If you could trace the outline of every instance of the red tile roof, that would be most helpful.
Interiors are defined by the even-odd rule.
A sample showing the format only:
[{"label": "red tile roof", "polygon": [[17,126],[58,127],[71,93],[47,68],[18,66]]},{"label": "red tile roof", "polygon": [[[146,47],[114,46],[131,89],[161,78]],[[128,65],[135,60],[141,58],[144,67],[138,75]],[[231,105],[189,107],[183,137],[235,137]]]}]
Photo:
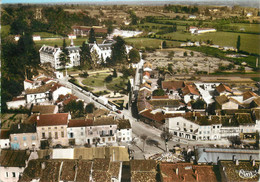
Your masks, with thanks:
[{"label": "red tile roof", "polygon": [[182,89],[183,95],[191,94],[196,95],[200,95],[200,94],[195,85],[187,85]]},{"label": "red tile roof", "polygon": [[251,91],[246,91],[248,92],[244,92],[243,95],[243,100],[246,100],[252,97],[257,97],[259,96],[255,93]]},{"label": "red tile roof", "polygon": [[24,81],[29,83],[33,83],[33,81],[26,79]]},{"label": "red tile roof", "polygon": [[177,90],[184,87],[185,85],[186,84],[182,81],[163,81],[162,84],[162,89],[166,89],[171,90],[171,89],[173,90]]},{"label": "red tile roof", "polygon": [[63,125],[67,125],[68,121],[68,118],[69,114],[67,113],[59,113],[55,114],[46,114],[40,115],[36,117],[37,124],[37,128],[39,126],[46,126]]},{"label": "red tile roof", "polygon": [[169,96],[167,95],[163,95],[165,96],[152,96],[152,99],[169,99]]},{"label": "red tile roof", "polygon": [[93,126],[93,120],[91,119],[72,119],[74,120],[69,120],[68,127],[80,127],[89,126]]},{"label": "red tile roof", "polygon": [[165,121],[165,116],[162,112],[158,112],[154,114],[150,112],[153,110],[148,109],[150,110],[147,110],[141,113],[140,115],[144,117],[158,122],[163,123],[164,119]]},{"label": "red tile roof", "polygon": [[223,91],[231,92],[230,86],[229,88],[228,86],[221,83],[220,85],[216,87],[217,92],[220,93],[225,92]]},{"label": "red tile roof", "polygon": [[150,77],[150,73],[146,71],[146,72],[143,73],[143,77],[144,76]]},{"label": "red tile roof", "polygon": [[199,182],[203,181],[204,182],[213,182],[217,181],[216,176],[213,170],[213,166],[202,166],[194,165],[190,163],[172,163],[162,162],[160,165],[160,172],[164,182],[170,182],[174,181],[179,182],[195,181]]}]

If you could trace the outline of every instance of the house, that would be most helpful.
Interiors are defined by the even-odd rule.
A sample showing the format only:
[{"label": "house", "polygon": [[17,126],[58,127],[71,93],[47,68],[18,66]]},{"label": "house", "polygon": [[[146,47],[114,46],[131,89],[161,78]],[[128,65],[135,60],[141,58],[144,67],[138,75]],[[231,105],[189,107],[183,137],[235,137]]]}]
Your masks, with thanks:
[{"label": "house", "polygon": [[113,117],[102,117],[98,118],[94,118],[93,121],[93,126],[86,126],[86,143],[90,144],[101,145],[111,144],[112,145],[116,143],[117,142],[117,138],[116,134],[117,130],[117,124],[116,119],[115,121]]},{"label": "house", "polygon": [[253,13],[251,12],[249,12],[245,15],[248,17],[252,17],[253,15]]},{"label": "house", "polygon": [[135,37],[143,33],[142,31],[138,31],[124,30],[114,29],[113,33],[109,36],[111,37],[118,36],[120,36],[124,38]]},{"label": "house", "polygon": [[72,93],[71,89],[68,88],[64,86],[59,84],[57,84],[53,85],[53,86],[50,91],[51,91],[52,95],[52,100],[55,102],[58,98],[60,95],[65,95],[70,94]]},{"label": "house", "polygon": [[11,148],[10,147],[10,140],[9,138],[10,134],[9,130],[3,129],[1,129],[0,132],[0,150],[3,149]]},{"label": "house", "polygon": [[87,160],[56,160],[52,159],[50,160],[32,160],[28,163],[28,167],[24,171],[23,175],[19,181],[21,182],[26,181],[26,182],[31,181],[31,182],[40,180],[41,181],[100,181],[108,181],[121,182],[122,162],[116,162],[112,160],[108,159],[94,159],[93,161]]},{"label": "house", "polygon": [[189,17],[187,18],[192,19],[196,19],[196,16],[194,15],[189,15]]},{"label": "house", "polygon": [[36,126],[32,124],[28,124],[20,123],[18,124],[13,124],[10,129],[10,139],[11,149],[20,150],[31,149],[38,149],[40,145],[36,131]]},{"label": "house", "polygon": [[40,60],[41,64],[50,63],[53,68],[58,69],[62,68],[62,65],[61,65],[59,60],[60,56],[60,55],[62,52],[61,48],[57,47],[55,47],[43,45],[40,49],[39,51],[40,55]]},{"label": "house", "polygon": [[39,35],[34,35],[32,37],[34,42],[35,41],[40,41],[41,40],[41,36]]},{"label": "house", "polygon": [[91,119],[71,119],[68,124],[67,131],[70,145],[84,145],[86,142],[86,126],[93,126],[93,120]]},{"label": "house", "polygon": [[20,37],[20,35],[15,35],[14,39],[16,40],[14,41],[19,41]]},{"label": "house", "polygon": [[32,114],[37,114],[35,113],[44,114],[54,114],[58,113],[58,106],[56,105],[33,105],[32,110],[31,109]]},{"label": "house", "polygon": [[19,179],[27,165],[28,161],[29,161],[31,156],[32,156],[30,151],[28,150],[2,150],[0,156],[0,181],[7,182],[18,182]]},{"label": "house", "polygon": [[75,34],[69,34],[68,37],[68,39],[76,39],[77,38]]},{"label": "house", "polygon": [[131,142],[132,140],[132,130],[131,125],[129,120],[121,119],[116,122],[118,122],[117,125],[117,133],[116,131],[117,135],[118,141],[123,142]]},{"label": "house", "polygon": [[194,33],[197,34],[208,33],[212,32],[216,32],[216,29],[212,28],[201,28],[197,30],[196,29]]},{"label": "house", "polygon": [[209,181],[210,182],[217,182],[217,178],[212,166],[200,165],[196,165],[189,163],[177,163],[163,162],[159,164],[159,168],[160,176],[161,181],[166,182],[174,182],[172,181],[180,182],[184,181],[201,182]]},{"label": "house", "polygon": [[191,26],[190,25],[189,30],[193,35],[198,29],[198,28],[193,26]]},{"label": "house", "polygon": [[19,96],[15,97],[11,100],[13,101],[10,101],[6,102],[7,108],[10,109],[18,109],[22,107],[25,107],[26,105],[26,101],[24,96]]},{"label": "house", "polygon": [[152,70],[152,64],[149,62],[145,62],[143,65],[143,71],[146,72],[151,72]]},{"label": "house", "polygon": [[232,91],[229,86],[226,85],[222,83],[218,85],[215,90],[215,95],[219,96],[224,95],[226,95],[227,96],[232,94]]},{"label": "house", "polygon": [[179,91],[183,88],[184,88],[186,84],[185,83],[184,81],[163,81],[162,84],[162,88],[168,95],[172,95],[173,97],[173,98],[177,99],[179,98],[180,100]]},{"label": "house", "polygon": [[241,161],[241,160],[236,159],[234,160],[220,160],[218,165],[221,177],[221,181],[231,182],[236,181],[258,181],[259,179],[259,170],[260,162],[253,159],[245,160]]},{"label": "house", "polygon": [[185,102],[185,103],[189,103],[192,100],[197,100],[200,96],[200,94],[195,85],[194,84],[192,85],[187,85],[183,88],[182,89],[182,96]]},{"label": "house", "polygon": [[197,140],[197,133],[199,126],[199,125],[191,121],[186,119],[183,117],[174,117],[172,118],[167,118],[165,121],[165,126],[169,131],[170,132],[175,136],[182,138],[184,138],[192,140]]},{"label": "house", "polygon": [[70,114],[66,113],[59,113],[55,114],[42,114],[35,117],[35,121],[37,124],[37,131],[38,139],[41,143],[41,146],[48,142],[48,145],[53,146],[57,145],[68,146],[68,139],[67,128],[68,122],[71,118]]},{"label": "house", "polygon": [[242,94],[243,98],[243,104],[249,104],[255,99],[259,97],[257,94],[251,91],[247,91]]},{"label": "house", "polygon": [[220,95],[222,96],[218,96],[215,98],[216,104],[216,109],[224,110],[233,109],[238,109],[239,107],[240,102],[239,104],[238,101],[232,98],[229,98],[225,95]]},{"label": "house", "polygon": [[[40,49],[39,51],[40,55],[40,60],[41,64],[50,63],[53,68],[58,69],[64,68],[64,67],[60,61],[60,56],[62,52],[61,48],[43,45]],[[66,66],[66,68],[70,68],[75,66],[79,66],[80,64],[80,56],[79,51],[80,53],[80,49],[78,46],[74,46],[72,42],[72,45],[65,48],[68,50],[70,61]]]},{"label": "house", "polygon": [[200,147],[196,149],[196,154],[195,158],[196,158],[198,164],[211,164],[209,163],[216,164],[222,160],[254,160],[252,159],[257,160],[259,159],[259,151],[257,150],[239,149],[219,148],[210,148]]},{"label": "house", "polygon": [[148,72],[144,72],[143,75],[143,79],[147,80],[150,79],[150,73]]},{"label": "house", "polygon": [[130,163],[131,181],[139,181],[154,182],[158,181],[156,180],[157,170],[156,172],[157,165],[155,160],[131,160]]}]

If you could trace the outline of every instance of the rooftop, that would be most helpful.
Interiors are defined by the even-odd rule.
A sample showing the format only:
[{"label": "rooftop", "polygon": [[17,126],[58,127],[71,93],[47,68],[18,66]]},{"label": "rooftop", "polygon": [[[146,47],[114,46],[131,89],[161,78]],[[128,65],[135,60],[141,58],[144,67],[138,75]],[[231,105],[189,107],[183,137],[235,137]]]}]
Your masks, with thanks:
[{"label": "rooftop", "polygon": [[219,93],[221,93],[225,91],[230,92],[231,92],[230,86],[229,88],[227,85],[226,85],[222,83],[220,85],[216,87],[216,91]]},{"label": "rooftop", "polygon": [[176,182],[195,181],[199,182],[201,181],[203,182],[208,181],[213,182],[217,181],[216,176],[213,170],[213,166],[194,165],[190,163],[176,163],[162,162],[160,165],[160,171],[162,178],[161,180],[165,182],[169,182],[176,181]]},{"label": "rooftop", "polygon": [[171,89],[173,90],[177,90],[182,88],[186,86],[185,85],[184,81],[163,81],[162,84],[162,89],[166,89],[171,90]]},{"label": "rooftop", "polygon": [[36,115],[37,127],[42,126],[46,126],[63,125],[67,125],[68,121],[69,114],[67,113],[58,113],[54,114],[44,114],[37,116]]},{"label": "rooftop", "polygon": [[28,124],[21,123],[17,124],[13,124],[10,129],[10,134],[26,133],[35,133],[36,131],[36,126],[32,124]]},{"label": "rooftop", "polygon": [[118,120],[118,124],[117,122],[118,127],[116,128],[121,129],[131,129],[131,125],[129,120],[127,119],[122,119]]},{"label": "rooftop", "polygon": [[132,181],[149,182],[156,182],[156,176],[157,172],[156,171],[156,167],[157,165],[155,160],[131,160],[130,162],[131,180]]},{"label": "rooftop", "polygon": [[68,127],[82,127],[89,126],[93,126],[93,120],[91,119],[71,119],[70,121],[69,119]]},{"label": "rooftop", "polygon": [[32,112],[35,113],[45,114],[54,113],[55,109],[57,106],[53,105],[34,105],[32,109]]},{"label": "rooftop", "polygon": [[195,85],[186,85],[182,90],[182,92],[184,96],[188,94],[199,95],[200,95],[200,94]]},{"label": "rooftop", "polygon": [[3,150],[1,151],[0,160],[0,166],[9,167],[24,167],[26,166],[26,162],[28,159],[30,155],[30,152],[28,152],[25,150]]},{"label": "rooftop", "polygon": [[93,124],[94,126],[105,125],[116,125],[117,124],[116,120],[112,117],[99,117],[101,118],[94,119]]}]

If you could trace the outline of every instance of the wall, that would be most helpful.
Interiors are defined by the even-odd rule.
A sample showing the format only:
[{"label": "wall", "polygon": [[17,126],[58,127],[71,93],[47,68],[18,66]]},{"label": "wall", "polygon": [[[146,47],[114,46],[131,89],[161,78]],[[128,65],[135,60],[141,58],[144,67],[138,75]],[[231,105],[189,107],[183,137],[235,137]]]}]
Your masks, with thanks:
[{"label": "wall", "polygon": [[0,139],[0,149],[3,149],[11,147],[10,146],[10,140],[8,139]]},{"label": "wall", "polygon": [[[20,173],[23,173],[24,169],[24,167],[18,168],[20,167],[0,167],[0,181],[7,182],[16,182],[20,179],[19,178]],[[15,173],[15,177],[13,177],[13,173]],[[6,173],[8,173],[8,177],[7,178]]]},{"label": "wall", "polygon": [[56,101],[60,95],[72,94],[70,93],[72,93],[71,89],[65,87],[61,87],[59,88],[52,93],[52,97],[53,101]]},{"label": "wall", "polygon": [[26,105],[26,101],[24,100],[18,100],[16,101],[12,101],[6,102],[8,110],[9,109],[19,109],[22,105],[24,107]]},{"label": "wall", "polygon": [[[67,128],[68,139],[73,139],[74,137],[75,141],[75,144],[78,145],[84,145],[86,142],[86,132],[85,127],[81,126],[83,127],[73,127]],[[71,133],[73,133],[73,137],[71,137]]]},{"label": "wall", "polygon": [[[11,148],[14,149],[24,150],[29,148],[30,149],[36,148],[37,150],[39,147],[39,142],[38,138],[37,133],[22,133],[20,134],[11,134],[10,136],[10,140]],[[19,148],[16,147],[20,146],[19,147]]]}]

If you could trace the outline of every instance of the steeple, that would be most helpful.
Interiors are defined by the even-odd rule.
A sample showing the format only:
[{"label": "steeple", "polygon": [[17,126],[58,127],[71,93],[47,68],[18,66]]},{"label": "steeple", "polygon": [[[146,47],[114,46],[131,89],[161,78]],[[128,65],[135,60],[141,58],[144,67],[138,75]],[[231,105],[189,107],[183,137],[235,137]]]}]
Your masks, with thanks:
[{"label": "steeple", "polygon": [[70,46],[74,46],[74,43],[72,38],[71,37],[71,42]]}]

